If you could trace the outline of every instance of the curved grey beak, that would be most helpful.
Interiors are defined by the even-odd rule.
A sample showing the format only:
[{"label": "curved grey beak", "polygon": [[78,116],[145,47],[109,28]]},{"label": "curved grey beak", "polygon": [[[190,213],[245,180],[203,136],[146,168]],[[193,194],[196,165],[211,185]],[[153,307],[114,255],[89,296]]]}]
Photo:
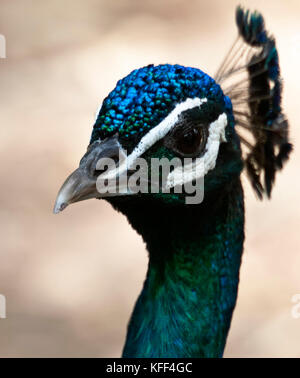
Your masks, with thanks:
[{"label": "curved grey beak", "polygon": [[80,166],[79,168],[69,175],[62,186],[57,196],[53,212],[56,214],[65,209],[69,204],[83,200],[91,198],[96,198],[97,194],[96,185],[96,181],[87,176],[84,171]]},{"label": "curved grey beak", "polygon": [[120,157],[120,152],[122,149],[118,141],[118,136],[114,135],[113,137],[105,139],[104,141],[97,141],[90,145],[86,153],[81,160],[78,168],[72,173],[69,176],[65,181],[58,193],[55,203],[53,211],[56,214],[65,209],[69,204],[80,201],[93,198],[101,198],[102,196],[97,190],[96,184],[97,178],[100,173],[97,169],[97,164],[101,158],[110,159],[119,161]]}]

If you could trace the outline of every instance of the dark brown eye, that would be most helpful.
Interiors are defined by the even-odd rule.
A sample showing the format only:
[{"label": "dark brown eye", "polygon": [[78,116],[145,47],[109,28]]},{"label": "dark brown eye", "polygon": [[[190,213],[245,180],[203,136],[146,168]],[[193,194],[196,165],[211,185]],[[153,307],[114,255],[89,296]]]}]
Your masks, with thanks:
[{"label": "dark brown eye", "polygon": [[206,125],[201,125],[194,127],[183,128],[178,129],[165,141],[165,145],[169,148],[173,150],[179,155],[183,157],[195,157],[200,156],[204,149],[207,141],[207,137],[208,131]]},{"label": "dark brown eye", "polygon": [[176,146],[179,151],[185,155],[193,154],[197,151],[199,146],[201,143],[202,136],[200,130],[195,128],[192,128],[194,129],[188,131],[181,136],[177,142]]}]

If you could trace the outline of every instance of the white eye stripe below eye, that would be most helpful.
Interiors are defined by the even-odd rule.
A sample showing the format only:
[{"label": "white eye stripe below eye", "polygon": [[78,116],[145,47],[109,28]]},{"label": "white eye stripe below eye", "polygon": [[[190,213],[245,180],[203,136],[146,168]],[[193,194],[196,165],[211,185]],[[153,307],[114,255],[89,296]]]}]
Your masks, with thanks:
[{"label": "white eye stripe below eye", "polygon": [[170,188],[174,187],[178,185],[183,185],[192,182],[192,181],[203,177],[211,170],[215,168],[216,161],[218,156],[219,147],[222,142],[226,142],[225,131],[227,123],[227,117],[226,113],[222,113],[216,121],[212,122],[209,126],[209,134],[206,145],[204,155],[200,158],[198,158],[193,162],[182,167],[176,168],[171,172],[169,173],[166,184],[166,188]]},{"label": "white eye stripe below eye", "polygon": [[169,131],[174,127],[178,120],[179,115],[184,111],[198,107],[201,107],[202,104],[207,102],[207,98],[189,98],[184,101],[176,105],[176,106],[165,119],[164,119],[156,126],[147,133],[140,141],[129,156],[125,159],[117,169],[109,171],[105,177],[105,178],[110,179],[122,174],[133,165],[134,161],[138,158],[144,153],[152,146],[158,141],[166,136]]}]

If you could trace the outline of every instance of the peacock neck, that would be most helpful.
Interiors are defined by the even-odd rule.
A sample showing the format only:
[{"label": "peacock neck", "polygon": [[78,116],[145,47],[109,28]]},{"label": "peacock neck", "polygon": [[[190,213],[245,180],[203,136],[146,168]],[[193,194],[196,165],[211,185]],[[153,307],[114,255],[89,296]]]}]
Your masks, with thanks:
[{"label": "peacock neck", "polygon": [[148,202],[139,205],[139,209],[119,207],[119,210],[124,211],[134,228],[143,235],[149,254],[149,266],[143,289],[138,299],[129,324],[127,337],[122,357],[222,357],[234,307],[236,302],[239,278],[239,274],[244,236],[244,218],[243,195],[240,179],[236,180],[224,188],[221,194],[207,196],[201,205],[195,205],[165,208]]}]

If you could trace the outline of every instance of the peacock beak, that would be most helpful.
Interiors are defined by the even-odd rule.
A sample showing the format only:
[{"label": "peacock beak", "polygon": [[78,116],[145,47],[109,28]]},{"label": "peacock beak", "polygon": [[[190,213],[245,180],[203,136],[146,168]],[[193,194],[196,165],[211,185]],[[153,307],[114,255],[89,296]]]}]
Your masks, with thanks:
[{"label": "peacock beak", "polygon": [[91,198],[95,198],[97,193],[95,181],[86,175],[83,169],[80,167],[68,176],[58,193],[55,204],[53,212],[56,214],[65,209],[69,204]]},{"label": "peacock beak", "polygon": [[97,141],[90,145],[86,153],[81,160],[78,168],[68,176],[58,193],[55,203],[53,211],[56,214],[65,209],[69,204],[93,198],[101,198],[102,196],[98,191],[96,186],[97,176],[99,175],[99,171],[97,171],[97,164],[101,158],[108,159],[119,160],[120,152],[122,149],[118,141],[118,135],[113,136],[102,141]]}]

